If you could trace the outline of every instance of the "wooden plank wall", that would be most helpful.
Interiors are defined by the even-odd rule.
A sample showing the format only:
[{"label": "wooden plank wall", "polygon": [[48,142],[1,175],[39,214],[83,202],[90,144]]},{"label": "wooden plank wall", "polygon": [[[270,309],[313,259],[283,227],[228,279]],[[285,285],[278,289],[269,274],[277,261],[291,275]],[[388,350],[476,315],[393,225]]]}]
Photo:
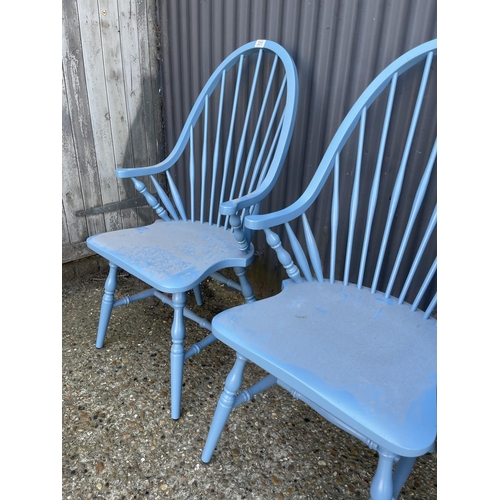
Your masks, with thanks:
[{"label": "wooden plank wall", "polygon": [[[116,180],[114,168],[155,164],[164,157],[164,143],[162,123],[160,55],[160,38],[157,16],[156,0],[131,0],[125,3],[114,0],[63,0],[62,88],[62,263],[73,261],[91,254],[84,243],[87,237],[96,233],[146,224],[153,220],[153,213],[147,207],[114,209],[108,205],[138,196],[131,182]],[[78,215],[81,211],[94,212],[88,215]]]}]

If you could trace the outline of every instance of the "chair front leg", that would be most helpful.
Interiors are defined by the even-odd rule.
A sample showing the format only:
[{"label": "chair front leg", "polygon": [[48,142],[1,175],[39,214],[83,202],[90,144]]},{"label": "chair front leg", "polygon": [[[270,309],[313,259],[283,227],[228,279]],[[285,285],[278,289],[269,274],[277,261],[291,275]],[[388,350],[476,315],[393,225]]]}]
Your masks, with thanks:
[{"label": "chair front leg", "polygon": [[112,310],[113,309],[115,292],[117,285],[117,273],[118,267],[110,262],[110,268],[108,276],[105,283],[105,289],[102,300],[98,329],[96,340],[96,347],[101,348],[103,347],[106,334]]},{"label": "chair front leg", "polygon": [[174,293],[172,296],[174,315],[171,332],[172,341],[171,352],[171,418],[177,420],[180,416],[183,373],[184,357],[184,347],[185,327],[183,314],[186,301],[186,292]]},{"label": "chair front leg", "polygon": [[234,406],[236,396],[242,384],[243,378],[243,374],[247,359],[238,353],[237,358],[235,363],[225,382],[225,387],[219,399],[202,455],[202,461],[208,463],[212,456],[218,441],[225,425]]}]

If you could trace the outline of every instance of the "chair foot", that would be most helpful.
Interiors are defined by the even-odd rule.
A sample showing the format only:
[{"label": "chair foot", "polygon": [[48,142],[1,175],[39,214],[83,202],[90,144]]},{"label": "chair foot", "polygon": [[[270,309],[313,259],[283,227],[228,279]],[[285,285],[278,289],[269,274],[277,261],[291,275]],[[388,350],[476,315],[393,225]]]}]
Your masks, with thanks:
[{"label": "chair foot", "polygon": [[98,329],[96,340],[96,347],[101,348],[103,347],[108,326],[114,303],[114,296],[117,285],[117,273],[118,267],[114,264],[110,263],[110,270],[105,285],[105,289],[102,300]]},{"label": "chair foot", "polygon": [[172,299],[174,311],[174,315],[171,333],[172,340],[171,355],[171,418],[176,420],[180,417],[184,358],[184,346],[185,326],[183,316],[184,308],[186,301],[186,292],[172,294]]},{"label": "chair foot", "polygon": [[224,427],[234,406],[237,393],[243,381],[243,374],[247,359],[239,354],[237,354],[237,359],[233,367],[226,380],[225,387],[219,399],[203,452],[201,458],[203,462],[208,463],[212,456],[218,441],[222,433]]}]

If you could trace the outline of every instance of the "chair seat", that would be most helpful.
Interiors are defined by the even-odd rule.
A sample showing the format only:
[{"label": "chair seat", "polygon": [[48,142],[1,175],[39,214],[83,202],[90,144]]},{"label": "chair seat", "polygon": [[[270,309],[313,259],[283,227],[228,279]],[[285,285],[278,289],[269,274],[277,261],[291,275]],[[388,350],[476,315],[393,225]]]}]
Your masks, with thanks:
[{"label": "chair seat", "polygon": [[317,282],[296,283],[286,280],[282,292],[276,296],[222,312],[213,319],[213,332],[216,337],[331,414],[386,449],[403,456],[417,456],[431,450],[436,437],[436,321],[432,318],[424,320],[422,311],[411,312],[409,304],[398,305],[395,298],[385,299],[382,293],[371,294],[369,289],[357,289],[355,285],[345,286],[341,283]]},{"label": "chair seat", "polygon": [[168,221],[159,220],[148,226],[121,230],[91,236],[87,240],[88,247],[126,271],[136,276],[157,290],[169,293],[186,292],[214,272],[227,267],[246,267],[252,262],[254,254],[252,245],[246,253],[240,250],[232,232],[216,226],[198,222]]}]

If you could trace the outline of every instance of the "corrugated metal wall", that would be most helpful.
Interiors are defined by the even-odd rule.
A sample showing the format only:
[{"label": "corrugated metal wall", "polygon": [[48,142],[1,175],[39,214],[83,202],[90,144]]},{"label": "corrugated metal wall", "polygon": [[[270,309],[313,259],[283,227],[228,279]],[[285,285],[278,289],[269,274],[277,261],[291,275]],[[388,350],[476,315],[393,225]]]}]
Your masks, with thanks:
[{"label": "corrugated metal wall", "polygon": [[[161,30],[162,74],[167,151],[173,147],[191,107],[203,85],[217,65],[231,52],[242,44],[255,39],[271,39],[283,45],[296,61],[299,78],[299,106],[293,139],[283,173],[271,196],[263,206],[261,212],[286,206],[297,198],[311,177],[334,133],[351,106],[370,82],[384,67],[406,51],[437,36],[436,17],[436,0],[403,1],[398,0],[171,0],[159,3],[159,19]],[[252,270],[255,280],[265,289],[261,294],[275,293],[282,277],[272,271],[275,267],[274,256],[267,252],[263,236],[259,235],[255,241],[257,253],[263,259],[257,259]],[[321,223],[322,213],[314,216],[317,223]]]},{"label": "corrugated metal wall", "polygon": [[160,96],[160,61],[157,36],[156,0],[133,0],[126,3],[109,0],[64,0],[62,6],[63,23],[62,58],[62,245],[63,263],[90,255],[85,242],[88,236],[96,233],[151,223],[154,217],[149,209],[139,208],[111,209],[110,204],[137,197],[135,190],[131,183],[117,180],[114,173],[115,168],[123,166],[136,166],[154,164],[164,156]]}]

